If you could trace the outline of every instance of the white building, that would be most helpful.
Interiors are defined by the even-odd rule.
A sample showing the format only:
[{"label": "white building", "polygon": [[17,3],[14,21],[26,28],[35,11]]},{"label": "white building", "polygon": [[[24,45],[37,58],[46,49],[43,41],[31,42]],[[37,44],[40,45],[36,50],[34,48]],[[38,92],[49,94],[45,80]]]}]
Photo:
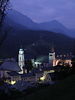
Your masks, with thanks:
[{"label": "white building", "polygon": [[20,74],[23,74],[23,68],[25,65],[24,61],[25,63],[24,55],[24,50],[23,49],[19,49],[18,61],[19,67],[20,65],[21,70]]},{"label": "white building", "polygon": [[[0,66],[0,78],[5,78],[6,80],[7,81],[11,83],[12,84],[13,84],[13,80],[15,83],[15,81],[20,79],[19,78],[16,74],[16,76],[14,74],[13,78],[7,73],[11,73],[12,75],[12,72],[19,74],[17,73],[21,71],[20,67],[19,67],[17,62],[13,59],[6,59]],[[14,81],[14,75],[16,78]],[[10,78],[10,79],[9,80],[9,78]],[[17,80],[17,78],[18,78],[18,79]]]},{"label": "white building", "polygon": [[49,54],[49,60],[50,66],[56,66],[55,61],[56,57],[55,59],[55,52],[53,47],[51,51]]}]

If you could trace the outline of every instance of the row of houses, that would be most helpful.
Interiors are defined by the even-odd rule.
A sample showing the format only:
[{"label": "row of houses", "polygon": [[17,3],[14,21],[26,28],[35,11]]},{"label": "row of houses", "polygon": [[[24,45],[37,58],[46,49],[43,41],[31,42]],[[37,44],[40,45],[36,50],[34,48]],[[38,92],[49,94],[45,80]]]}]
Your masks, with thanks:
[{"label": "row of houses", "polygon": [[14,84],[18,81],[33,82],[33,83],[40,82],[52,81],[52,76],[50,75],[54,73],[54,69],[50,67],[47,68],[47,67],[41,69],[37,68],[33,68],[31,72],[22,74],[19,74],[19,73],[21,70],[17,62],[13,59],[8,59],[4,61],[0,66],[0,78],[3,79],[4,79],[4,81],[10,84]]}]

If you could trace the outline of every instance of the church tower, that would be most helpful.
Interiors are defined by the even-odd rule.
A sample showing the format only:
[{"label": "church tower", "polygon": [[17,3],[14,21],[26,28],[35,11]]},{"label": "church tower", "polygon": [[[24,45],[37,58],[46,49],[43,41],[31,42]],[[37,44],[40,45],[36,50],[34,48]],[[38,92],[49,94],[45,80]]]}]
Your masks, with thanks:
[{"label": "church tower", "polygon": [[55,66],[56,65],[55,62],[55,53],[54,48],[52,48],[50,53],[49,54],[49,62],[50,66]]},{"label": "church tower", "polygon": [[24,61],[25,63],[24,55],[24,50],[23,49],[19,49],[18,62],[19,65],[21,69],[21,73],[20,71],[21,75],[23,72],[23,68],[25,65]]}]

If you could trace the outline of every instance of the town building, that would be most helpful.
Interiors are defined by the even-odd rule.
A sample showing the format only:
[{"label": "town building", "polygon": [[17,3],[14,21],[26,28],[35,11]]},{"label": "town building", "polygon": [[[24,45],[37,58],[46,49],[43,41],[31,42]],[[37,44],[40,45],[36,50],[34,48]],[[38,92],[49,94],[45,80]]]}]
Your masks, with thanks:
[{"label": "town building", "polygon": [[[16,79],[20,77],[17,77],[18,72],[22,71],[21,70],[18,64],[15,60],[11,58],[12,59],[6,59],[0,66],[0,78],[5,80],[6,81],[7,81],[12,84],[15,83],[13,82],[19,79]],[[12,75],[13,71],[14,73],[12,77]],[[16,75],[14,74],[17,73]],[[15,78],[14,79],[14,77],[15,77]]]},{"label": "town building", "polygon": [[1,62],[0,69],[0,78],[5,78],[5,82],[9,83],[10,84],[14,84],[19,81],[31,82],[35,83],[33,82],[50,82],[56,78],[55,73],[55,66],[59,65],[64,66],[68,66],[68,64],[71,68],[71,55],[69,56],[70,55],[65,56],[67,55],[56,55],[56,54],[53,48],[52,48],[48,56],[43,56],[36,59],[31,58],[33,59],[31,59],[33,67],[32,71],[31,69],[27,74],[27,72],[26,68],[30,66],[26,66],[25,60],[26,61],[24,53],[24,50],[23,49],[19,49],[18,60],[18,64],[14,59],[10,58],[12,59],[7,59],[3,62]]},{"label": "town building", "polygon": [[24,50],[23,49],[19,49],[18,59],[18,63],[21,69],[21,73],[20,71],[19,73],[23,74],[23,68],[25,65],[24,52]]}]

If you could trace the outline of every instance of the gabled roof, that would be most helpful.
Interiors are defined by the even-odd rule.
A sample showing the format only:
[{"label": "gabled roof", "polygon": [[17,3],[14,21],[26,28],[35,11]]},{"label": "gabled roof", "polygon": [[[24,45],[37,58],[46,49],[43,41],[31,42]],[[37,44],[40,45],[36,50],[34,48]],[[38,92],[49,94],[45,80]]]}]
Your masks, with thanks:
[{"label": "gabled roof", "polygon": [[12,71],[16,71],[17,72],[21,71],[21,70],[16,61],[12,60],[7,60],[0,66],[0,70]]}]

